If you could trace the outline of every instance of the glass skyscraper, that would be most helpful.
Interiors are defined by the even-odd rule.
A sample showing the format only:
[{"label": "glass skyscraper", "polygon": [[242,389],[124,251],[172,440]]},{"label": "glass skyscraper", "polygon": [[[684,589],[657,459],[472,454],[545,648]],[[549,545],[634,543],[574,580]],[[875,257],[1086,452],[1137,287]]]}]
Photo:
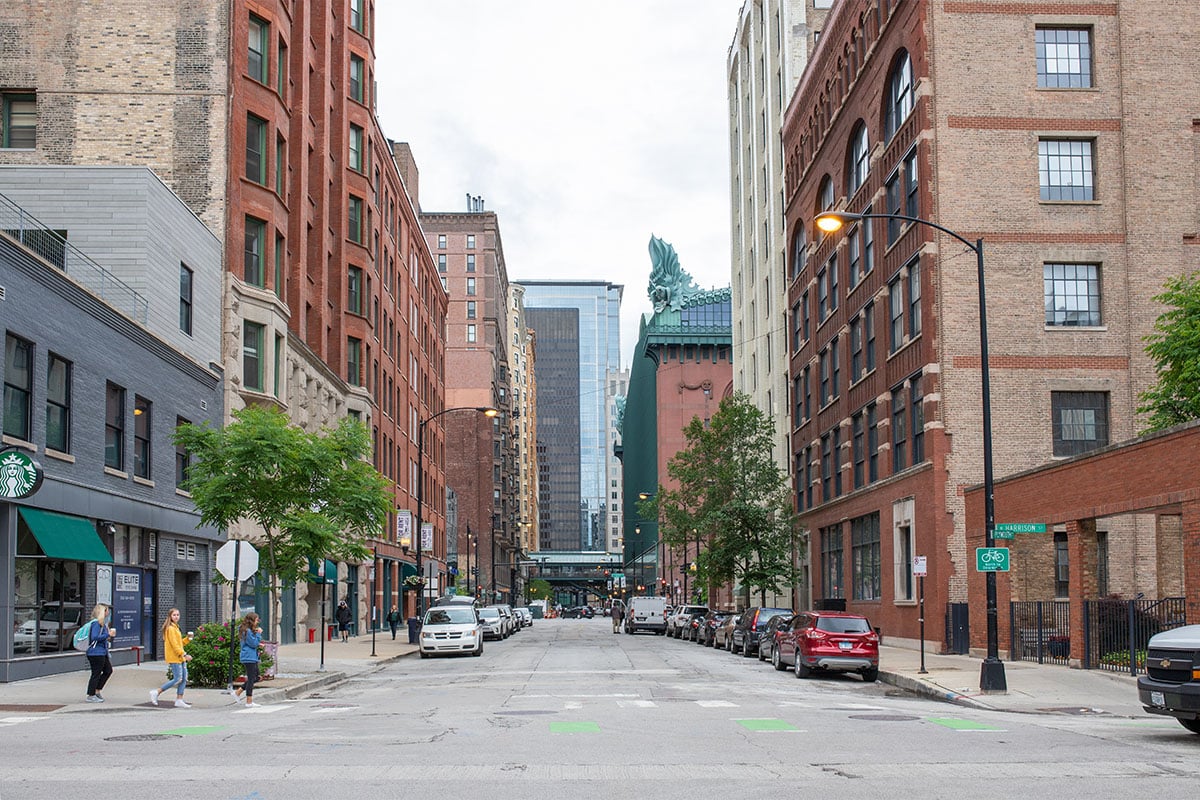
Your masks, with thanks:
[{"label": "glass skyscraper", "polygon": [[606,385],[609,371],[620,369],[619,313],[623,287],[602,281],[530,281],[515,281],[525,287],[526,320],[536,334],[535,371],[539,396],[537,412],[539,468],[550,479],[539,486],[541,550],[604,550],[610,505],[606,465],[609,445],[606,429]]}]

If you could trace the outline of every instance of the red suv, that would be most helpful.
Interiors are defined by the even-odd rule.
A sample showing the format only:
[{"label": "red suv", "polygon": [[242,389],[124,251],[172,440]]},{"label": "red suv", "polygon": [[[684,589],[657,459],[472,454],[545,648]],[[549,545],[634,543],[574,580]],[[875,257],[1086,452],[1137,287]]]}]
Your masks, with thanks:
[{"label": "red suv", "polygon": [[773,666],[781,671],[792,665],[797,678],[809,677],[814,670],[845,671],[859,672],[865,682],[874,682],[878,679],[879,656],[879,638],[864,616],[844,612],[808,611],[797,614],[785,631],[780,632],[772,658]]}]

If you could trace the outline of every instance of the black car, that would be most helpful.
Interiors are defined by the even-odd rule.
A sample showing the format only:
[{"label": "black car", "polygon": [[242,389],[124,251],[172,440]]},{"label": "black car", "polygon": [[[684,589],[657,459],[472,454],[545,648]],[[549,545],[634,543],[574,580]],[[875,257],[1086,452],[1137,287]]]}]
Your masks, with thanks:
[{"label": "black car", "polygon": [[699,644],[706,646],[713,646],[713,638],[716,628],[724,622],[733,612],[729,611],[709,610],[700,621],[696,630],[696,638],[692,639]]},{"label": "black car", "polygon": [[687,619],[679,628],[679,638],[695,642],[698,641],[698,632],[708,612],[706,611],[692,614]]},{"label": "black car", "polygon": [[759,661],[771,660],[779,630],[784,630],[794,617],[793,613],[774,615],[768,622],[759,639],[757,651]]},{"label": "black car", "polygon": [[762,634],[771,618],[780,615],[793,615],[791,609],[783,608],[751,607],[744,612],[741,619],[731,634],[730,652],[741,653],[748,658],[757,655],[758,644]]}]

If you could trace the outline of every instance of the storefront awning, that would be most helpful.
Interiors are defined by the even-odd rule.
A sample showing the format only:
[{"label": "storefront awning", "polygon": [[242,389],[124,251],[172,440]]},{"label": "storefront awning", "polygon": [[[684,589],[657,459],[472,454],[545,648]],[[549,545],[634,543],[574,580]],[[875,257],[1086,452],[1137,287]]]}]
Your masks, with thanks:
[{"label": "storefront awning", "polygon": [[316,560],[309,558],[308,578],[307,582],[311,584],[319,584],[324,583],[330,585],[336,584],[338,575],[337,563],[328,559],[325,560],[324,578],[318,574],[318,564]]},{"label": "storefront awning", "polygon": [[30,508],[20,508],[19,513],[47,558],[100,563],[113,563],[112,557],[89,520],[70,515]]},{"label": "storefront awning", "polygon": [[400,562],[401,568],[401,574],[400,578],[402,582],[409,577],[414,577],[418,575],[418,573],[415,565],[407,562]]}]

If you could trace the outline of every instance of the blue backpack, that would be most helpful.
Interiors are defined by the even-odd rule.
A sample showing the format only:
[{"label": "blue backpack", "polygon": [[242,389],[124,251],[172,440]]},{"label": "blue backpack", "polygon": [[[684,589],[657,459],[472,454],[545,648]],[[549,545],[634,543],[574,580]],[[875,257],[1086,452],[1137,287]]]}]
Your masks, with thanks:
[{"label": "blue backpack", "polygon": [[92,623],[96,621],[92,619],[79,628],[73,636],[73,645],[74,649],[82,652],[86,652],[90,645],[91,636],[90,634]]}]

